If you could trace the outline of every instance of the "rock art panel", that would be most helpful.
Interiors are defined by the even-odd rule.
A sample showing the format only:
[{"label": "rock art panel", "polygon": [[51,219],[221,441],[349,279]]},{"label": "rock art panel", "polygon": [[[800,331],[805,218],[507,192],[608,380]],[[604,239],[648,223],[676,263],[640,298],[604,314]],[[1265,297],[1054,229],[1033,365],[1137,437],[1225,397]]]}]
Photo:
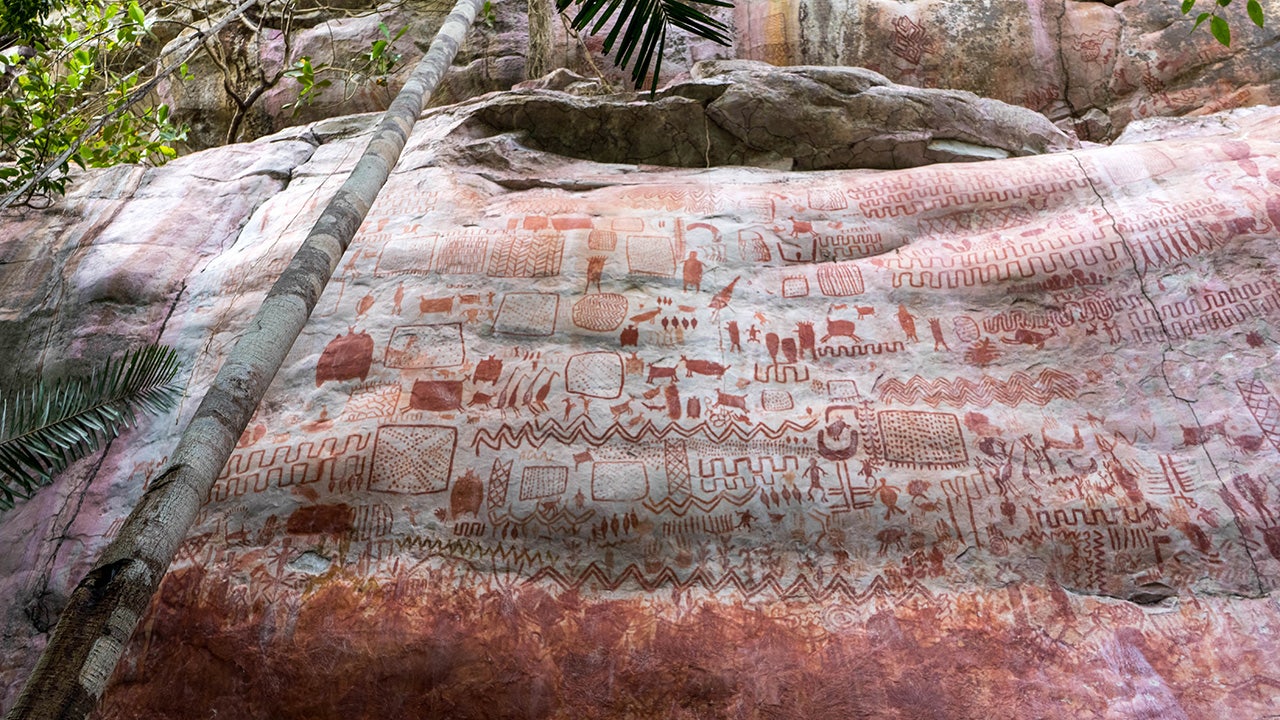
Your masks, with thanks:
[{"label": "rock art panel", "polygon": [[[1276,713],[1276,586],[1280,579],[1280,379],[1273,360],[1280,303],[1272,201],[1280,190],[1280,115],[1271,110],[1238,116],[1204,136],[891,171],[617,166],[551,156],[514,140],[450,132],[492,99],[433,113],[412,140],[439,160],[396,170],[320,304],[333,312],[313,319],[217,481],[105,696],[101,718],[501,716],[1066,717],[1262,717]],[[115,442],[101,461],[0,520],[0,594],[3,703],[15,693],[62,595],[162,464],[180,425],[169,418]],[[266,239],[327,185],[298,180],[264,200],[235,242],[216,250],[148,327],[193,360],[191,397],[248,316],[228,287],[255,287],[280,250]],[[18,258],[55,229],[93,244],[101,199],[86,191],[57,213],[25,215],[0,246]],[[930,58],[926,17],[903,24],[902,53]],[[16,321],[45,329],[48,309],[7,308]],[[74,274],[74,250],[47,261]],[[351,337],[359,341],[358,365],[341,352]],[[325,157],[339,157],[354,140],[335,140]],[[508,170],[472,159],[500,152]]]}]

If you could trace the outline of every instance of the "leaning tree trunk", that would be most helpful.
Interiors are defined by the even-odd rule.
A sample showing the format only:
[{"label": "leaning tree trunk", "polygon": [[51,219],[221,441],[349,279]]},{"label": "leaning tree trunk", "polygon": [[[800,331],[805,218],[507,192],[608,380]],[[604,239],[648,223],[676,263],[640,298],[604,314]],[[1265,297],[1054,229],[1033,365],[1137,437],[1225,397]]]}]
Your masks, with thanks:
[{"label": "leaning tree trunk", "polygon": [[146,491],[118,533],[72,593],[49,642],[6,720],[81,720],[93,710],[129,640],[198,511],[268,387],[294,343],[351,240],[390,173],[427,98],[441,80],[484,0],[458,0],[424,57],[379,124],[362,157],[315,224],[306,240],[270,291],[247,330],[229,354],[171,456],[172,461]]}]

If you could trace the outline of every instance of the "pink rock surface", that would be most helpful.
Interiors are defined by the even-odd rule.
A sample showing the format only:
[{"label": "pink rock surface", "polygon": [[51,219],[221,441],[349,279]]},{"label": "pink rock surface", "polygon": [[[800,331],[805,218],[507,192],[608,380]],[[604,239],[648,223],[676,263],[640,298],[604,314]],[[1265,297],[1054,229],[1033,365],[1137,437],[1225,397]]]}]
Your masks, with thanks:
[{"label": "pink rock surface", "polygon": [[755,0],[738,4],[735,14],[736,56],[783,64],[851,65],[869,68],[907,85],[961,89],[1034,109],[1076,130],[1083,141],[1113,138],[1132,120],[1155,116],[1203,115],[1233,108],[1275,102],[1280,67],[1268,48],[1275,40],[1274,20],[1261,30],[1250,22],[1242,5],[1224,10],[1232,25],[1232,47],[1224,48],[1203,28],[1192,33],[1190,20],[1179,13],[1179,3],[1168,0],[1135,0],[1119,3],[1066,0],[1007,0],[961,3],[939,0],[900,2],[893,0]]},{"label": "pink rock surface", "polygon": [[[1229,134],[898,171],[787,172],[737,167],[692,170],[588,163],[521,148],[514,140],[454,132],[474,104],[427,116],[222,475],[108,690],[100,717],[384,718],[388,717],[1223,718],[1280,714],[1275,586],[1280,575],[1280,378],[1275,371],[1280,114],[1268,110],[1234,118]],[[149,214],[166,232],[144,235],[146,198],[118,190],[118,173],[95,174],[61,210],[4,226],[3,257],[38,257],[65,299],[6,303],[6,322],[47,340],[49,357],[86,346],[75,320],[107,304],[134,322],[117,342],[160,333],[185,359],[190,399],[0,520],[0,577],[5,707],[33,662],[50,614],[169,451],[184,416],[364,141],[358,136],[312,146],[285,138],[202,154],[147,175],[151,194],[175,198],[202,173],[231,189],[250,156],[288,180],[251,193],[211,193]],[[126,235],[151,259],[155,280],[128,269],[77,275],[77,258],[110,256]],[[0,285],[16,287],[13,264],[0,267]],[[38,238],[69,238],[42,250]]]}]

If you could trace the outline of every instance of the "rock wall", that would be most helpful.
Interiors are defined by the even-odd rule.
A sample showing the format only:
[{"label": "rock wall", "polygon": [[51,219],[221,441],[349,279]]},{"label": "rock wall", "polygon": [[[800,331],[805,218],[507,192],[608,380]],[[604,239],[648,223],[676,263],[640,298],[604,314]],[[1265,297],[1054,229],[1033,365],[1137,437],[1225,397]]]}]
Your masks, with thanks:
[{"label": "rock wall", "polygon": [[[964,90],[1039,111],[1084,140],[1110,141],[1136,118],[1206,114],[1275,101],[1280,67],[1270,49],[1276,39],[1274,28],[1256,29],[1239,6],[1226,11],[1233,22],[1233,46],[1225,49],[1204,30],[1193,32],[1174,0],[1131,0],[1117,4],[1082,0],[997,0],[977,4],[938,0],[752,0],[716,13],[733,28],[733,46],[724,48],[672,30],[663,64],[665,80],[683,81],[695,63],[711,59],[756,59],[779,65],[862,66],[908,86]],[[333,7],[303,11],[292,17],[267,14],[225,32],[192,62],[194,79],[165,86],[160,94],[192,128],[191,144],[198,149],[224,143],[234,123],[236,138],[247,139],[325,117],[383,110],[439,26],[448,5],[408,3],[378,9]],[[528,22],[526,2],[494,2],[492,16],[477,23],[434,102],[445,105],[495,90],[506,90],[527,78]],[[333,72],[323,76],[333,82],[311,103],[295,109],[299,84],[275,74],[301,56],[354,70],[379,34],[379,23],[408,32],[393,47],[403,58],[400,68],[384,82]],[[558,21],[552,23],[548,64],[594,77],[597,71],[617,89],[629,84],[601,52],[604,37],[571,37]],[[178,23],[200,22],[174,5],[174,23],[157,25],[162,38],[170,37]],[[1280,17],[1280,4],[1267,0],[1268,18]]]},{"label": "rock wall", "polygon": [[[897,82],[917,86],[962,89],[1040,111],[1076,131],[1085,140],[1113,139],[1131,121],[1146,117],[1208,114],[1231,108],[1275,102],[1280,66],[1268,48],[1275,42],[1274,22],[1259,30],[1248,20],[1243,7],[1228,9],[1233,35],[1232,47],[1224,48],[1204,30],[1192,32],[1177,3],[1169,0],[1132,0],[1116,3],[1081,0],[995,0],[991,2],[951,2],[947,0],[762,0],[738,4],[736,15],[738,37],[737,56],[784,64],[850,65],[870,68]],[[1263,3],[1272,19],[1280,12],[1280,4]]]},{"label": "rock wall", "polygon": [[[1066,717],[1239,718],[1277,714],[1280,544],[1276,249],[1280,210],[1280,113],[1258,109],[1163,133],[1179,139],[904,170],[781,171],[759,167],[672,168],[598,163],[550,154],[475,121],[506,100],[501,95],[428,114],[208,500],[108,691],[98,718],[673,717],[919,718]],[[0,232],[4,372],[160,337],[184,358],[188,398],[174,416],[149,421],[0,520],[0,609],[0,708],[10,704],[65,594],[153,475],[232,341],[364,145],[360,117],[186,157],[161,169],[94,172],[54,211],[9,220]]]}]

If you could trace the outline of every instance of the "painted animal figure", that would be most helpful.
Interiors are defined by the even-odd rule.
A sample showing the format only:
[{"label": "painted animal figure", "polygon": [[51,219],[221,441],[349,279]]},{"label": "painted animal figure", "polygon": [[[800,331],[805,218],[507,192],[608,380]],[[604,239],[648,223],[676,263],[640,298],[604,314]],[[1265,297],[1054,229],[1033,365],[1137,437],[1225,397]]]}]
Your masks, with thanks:
[{"label": "painted animal figure", "polygon": [[1226,437],[1225,422],[1221,421],[1210,425],[1193,427],[1181,426],[1184,447],[1196,445],[1202,445],[1206,443],[1212,438],[1216,436]]},{"label": "painted animal figure", "polygon": [[637,346],[639,335],[637,325],[630,325],[620,332],[619,342],[621,347]]},{"label": "painted animal figure", "polygon": [[539,414],[548,410],[546,400],[550,393],[553,380],[560,374],[553,371],[546,382],[536,393],[533,403],[531,403],[531,407],[535,412]]},{"label": "painted animal figure", "polygon": [[748,410],[747,405],[747,395],[734,395],[725,393],[716,389],[716,402],[719,407],[730,407],[739,409],[745,412]]},{"label": "painted animal figure", "polygon": [[1056,331],[1044,332],[1038,332],[1023,328],[1018,328],[1014,333],[1013,338],[1005,337],[1001,338],[1001,341],[1006,344],[1020,344],[1031,345],[1038,349],[1043,349],[1045,342],[1056,335]]},{"label": "painted animal figure", "polygon": [[650,364],[646,382],[651,383],[656,379],[663,378],[668,378],[675,379],[677,370],[676,366],[668,367],[662,367]]},{"label": "painted animal figure", "polygon": [[790,237],[795,238],[797,237],[802,233],[814,234],[812,222],[808,221],[804,221],[796,220],[794,217],[789,219],[793,227],[791,232]]},{"label": "painted animal figure", "polygon": [[503,369],[503,361],[498,359],[493,355],[489,355],[487,358],[479,361],[473,374],[473,382],[478,383],[486,382],[493,383],[499,380]]},{"label": "painted animal figure", "polygon": [[610,406],[610,410],[615,421],[624,415],[634,414],[634,411],[630,404],[634,401],[634,398],[630,398],[626,401],[619,404]]},{"label": "painted animal figure", "polygon": [[643,373],[645,368],[645,364],[644,360],[639,358],[637,352],[633,352],[625,360],[625,370],[628,375],[638,375]]},{"label": "painted animal figure", "polygon": [[855,325],[854,321],[848,320],[836,320],[828,319],[826,322],[826,333],[819,341],[825,343],[832,337],[845,337],[855,342],[863,342],[855,333]]},{"label": "painted animal figure", "polygon": [[681,360],[685,365],[686,373],[686,377],[691,377],[696,373],[702,375],[719,378],[729,369],[728,367],[712,361],[702,360],[690,360],[685,356],[681,356]]},{"label": "painted animal figure", "polygon": [[437,298],[429,298],[424,296],[420,296],[420,312],[424,314],[435,313],[446,313],[451,311],[454,300],[453,296]]},{"label": "painted animal figure", "polygon": [[893,527],[882,530],[876,534],[875,538],[881,542],[877,554],[880,555],[885,555],[891,547],[895,547],[900,550],[903,548],[902,540],[906,537],[906,532],[899,528]]}]

